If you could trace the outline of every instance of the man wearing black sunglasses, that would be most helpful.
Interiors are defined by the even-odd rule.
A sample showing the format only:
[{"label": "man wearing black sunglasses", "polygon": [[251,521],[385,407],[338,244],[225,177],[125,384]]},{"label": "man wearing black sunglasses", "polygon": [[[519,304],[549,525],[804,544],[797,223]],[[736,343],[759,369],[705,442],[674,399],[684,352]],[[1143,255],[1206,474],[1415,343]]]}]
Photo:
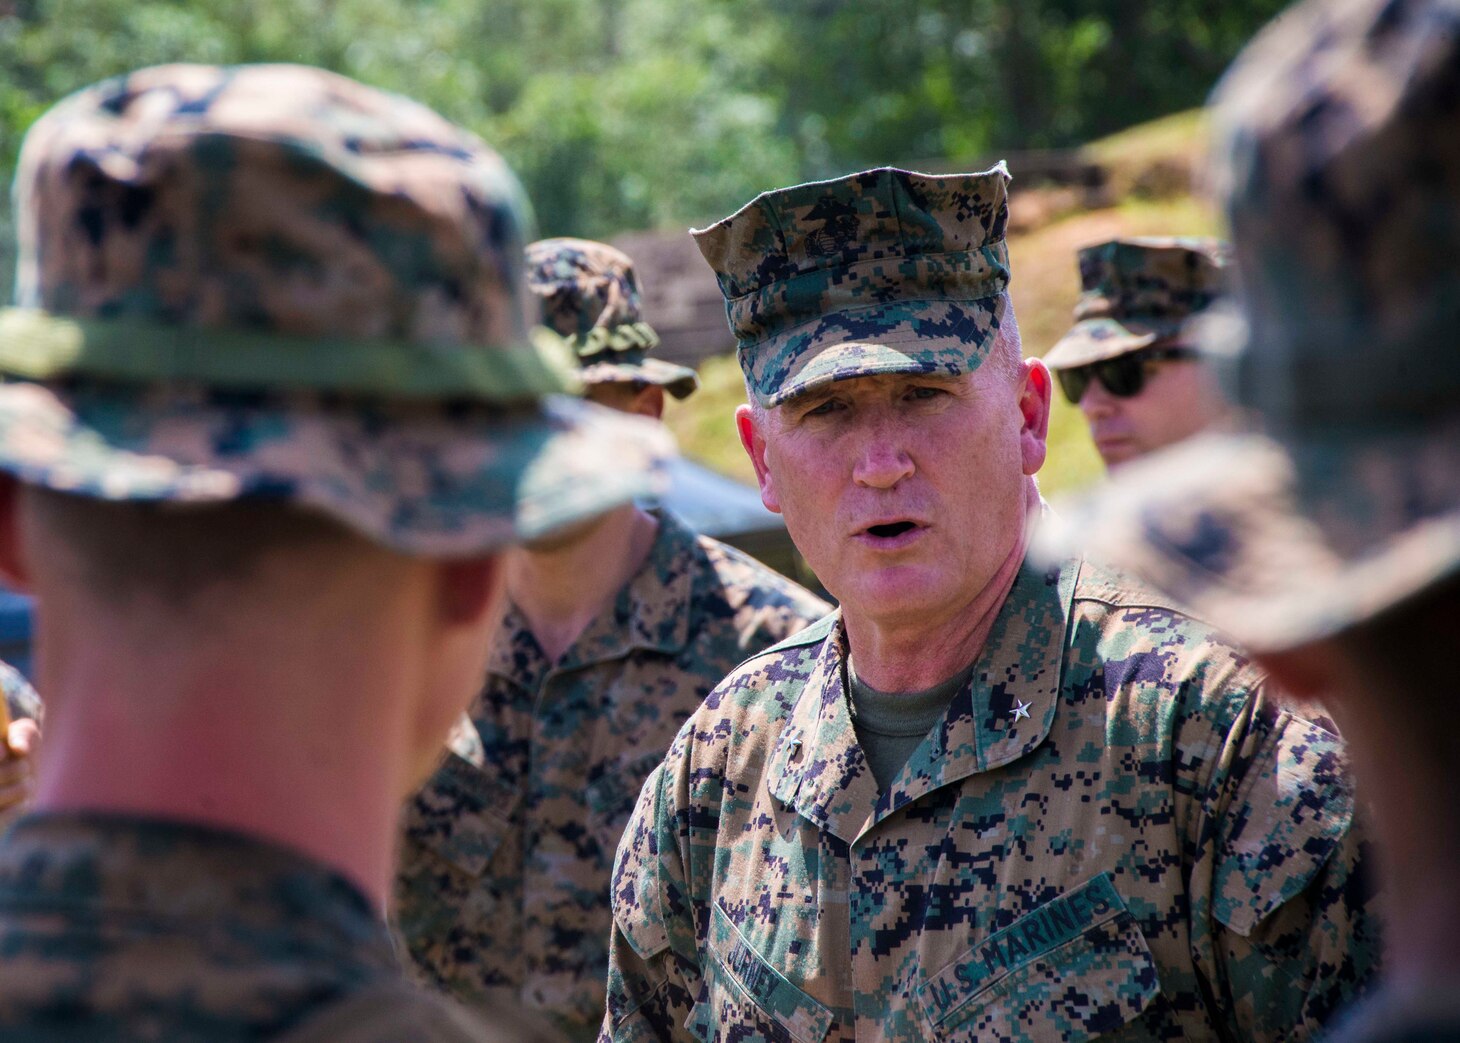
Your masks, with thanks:
[{"label": "man wearing black sunglasses", "polygon": [[1075,309],[1075,326],[1046,354],[1044,360],[1056,376],[1066,398],[1084,412],[1100,457],[1112,468],[1183,439],[1221,420],[1228,408],[1210,367],[1182,339],[1182,324],[1218,297],[1226,261],[1224,247],[1214,240],[1189,238],[1135,238],[1114,240],[1082,249],[1079,254],[1082,293]]}]

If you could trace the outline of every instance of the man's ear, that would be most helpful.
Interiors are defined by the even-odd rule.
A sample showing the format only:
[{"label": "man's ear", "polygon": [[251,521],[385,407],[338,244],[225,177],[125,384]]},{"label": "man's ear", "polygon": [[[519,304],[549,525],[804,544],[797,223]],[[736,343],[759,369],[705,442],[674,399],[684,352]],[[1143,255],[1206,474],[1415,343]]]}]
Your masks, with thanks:
[{"label": "man's ear", "polygon": [[19,482],[9,473],[0,473],[0,583],[13,590],[23,593],[30,593],[30,579],[21,535],[22,529],[20,518],[22,490]]},{"label": "man's ear", "polygon": [[747,404],[742,404],[736,408],[735,418],[737,430],[742,445],[750,458],[755,472],[763,503],[767,509],[775,513],[782,513],[772,476],[766,464],[766,448],[765,433],[761,428],[760,416]]},{"label": "man's ear", "polygon": [[1052,380],[1050,372],[1040,359],[1025,359],[1022,363],[1023,370],[1019,391],[1019,407],[1022,420],[1020,439],[1023,473],[1031,476],[1039,471],[1046,459],[1048,431],[1052,396]]}]

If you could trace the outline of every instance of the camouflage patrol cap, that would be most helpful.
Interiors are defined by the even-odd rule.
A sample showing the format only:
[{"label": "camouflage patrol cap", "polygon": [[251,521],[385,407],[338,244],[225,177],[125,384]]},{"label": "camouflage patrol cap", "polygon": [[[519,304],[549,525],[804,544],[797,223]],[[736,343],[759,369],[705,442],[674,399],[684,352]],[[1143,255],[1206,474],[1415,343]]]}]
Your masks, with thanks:
[{"label": "camouflage patrol cap", "polygon": [[[1257,649],[1291,647],[1339,632],[1409,598],[1460,569],[1460,354],[1453,349],[1460,310],[1460,0],[1326,0],[1297,7],[1258,38],[1238,61],[1215,95],[1216,184],[1231,221],[1240,321],[1230,347],[1236,352],[1237,394],[1261,419],[1265,432],[1209,438],[1129,469],[1099,502],[1092,538]],[[1070,524],[1075,531],[1093,524],[1087,515]]]},{"label": "camouflage patrol cap", "polygon": [[1051,369],[1074,368],[1154,346],[1171,344],[1181,339],[1183,327],[1192,316],[1209,307],[1221,292],[1226,258],[1226,248],[1216,239],[1188,237],[1138,237],[1117,239],[1080,249],[1078,258],[1082,292],[1074,310],[1075,326],[1042,357]]},{"label": "camouflage patrol cap", "polygon": [[1008,171],[1001,164],[984,173],[937,176],[883,168],[765,193],[712,227],[692,232],[704,256],[716,273],[747,381],[763,406],[772,406],[834,380],[883,373],[965,373],[976,369],[986,357],[1004,314],[1009,267],[1006,243]]},{"label": "camouflage patrol cap", "polygon": [[698,377],[694,370],[647,356],[660,342],[659,336],[643,318],[639,285],[631,258],[608,244],[573,238],[554,238],[534,242],[527,247],[528,286],[542,301],[543,321],[547,328],[566,340],[578,358],[584,383],[642,382],[662,386],[675,397],[683,400],[698,387]]},{"label": "camouflage patrol cap", "polygon": [[418,104],[317,69],[285,65],[218,67],[176,65],[142,70],[78,92],[43,115],[24,139],[16,181],[19,257],[16,306],[0,314],[0,466],[30,483],[97,498],[199,503],[259,496],[319,509],[382,543],[411,553],[468,554],[541,533],[642,494],[658,483],[664,436],[556,393],[575,390],[570,361],[529,340],[522,253],[530,216],[517,180],[488,146]]}]

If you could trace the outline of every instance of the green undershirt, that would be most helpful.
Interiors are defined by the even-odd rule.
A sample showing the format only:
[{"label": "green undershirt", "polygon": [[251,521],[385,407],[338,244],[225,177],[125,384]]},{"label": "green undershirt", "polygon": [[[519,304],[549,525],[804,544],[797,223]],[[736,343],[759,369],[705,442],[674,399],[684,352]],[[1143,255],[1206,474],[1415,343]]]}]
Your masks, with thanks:
[{"label": "green undershirt", "polygon": [[968,682],[973,670],[974,663],[947,680],[927,689],[908,693],[886,692],[873,688],[857,677],[853,663],[848,659],[847,670],[852,719],[857,739],[868,761],[869,767],[880,791],[885,791],[929,732],[943,719],[954,695]]}]

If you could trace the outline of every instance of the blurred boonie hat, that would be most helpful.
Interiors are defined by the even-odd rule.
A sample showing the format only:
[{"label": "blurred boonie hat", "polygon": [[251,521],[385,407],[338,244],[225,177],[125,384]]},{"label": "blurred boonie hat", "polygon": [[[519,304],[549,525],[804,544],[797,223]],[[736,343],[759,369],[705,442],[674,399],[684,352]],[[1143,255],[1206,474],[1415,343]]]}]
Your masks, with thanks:
[{"label": "blurred boonie hat", "polygon": [[1150,577],[1197,612],[1261,651],[1309,643],[1379,614],[1460,570],[1460,132],[1460,0],[1312,0],[1283,16],[1245,51],[1215,94],[1216,184],[1231,223],[1236,279],[1236,395],[1263,422],[1263,433],[1206,438],[1131,467],[1067,527]]},{"label": "blurred boonie hat", "polygon": [[220,67],[175,65],[142,70],[95,85],[60,102],[34,124],[22,146],[16,180],[19,262],[16,305],[0,315],[0,467],[27,482],[69,493],[118,500],[204,503],[262,497],[313,508],[401,552],[468,555],[537,535],[643,494],[660,483],[664,435],[558,393],[575,391],[570,362],[530,342],[522,258],[531,215],[515,177],[490,148],[421,105],[318,69],[287,65]]},{"label": "blurred boonie hat", "polygon": [[1083,248],[1077,253],[1082,290],[1074,312],[1075,324],[1042,358],[1053,369],[1084,366],[1146,348],[1182,342],[1184,325],[1194,316],[1210,306],[1222,292],[1227,248],[1216,239],[1192,237],[1131,237],[1112,240]]},{"label": "blurred boonie hat", "polygon": [[1010,272],[1006,243],[1008,172],[1002,164],[979,174],[930,175],[885,168],[764,193],[731,216],[706,229],[692,232],[704,257],[716,272],[746,379],[762,405],[769,407],[834,380],[884,373],[964,373],[974,371],[988,354],[1003,315]]},{"label": "blurred boonie hat", "polygon": [[527,248],[527,285],[541,300],[543,325],[568,342],[581,368],[579,375],[585,384],[639,382],[662,386],[677,399],[684,399],[699,386],[696,371],[648,355],[660,342],[659,336],[643,318],[640,289],[633,263],[625,253],[607,244],[575,238],[552,238],[531,243]]}]

